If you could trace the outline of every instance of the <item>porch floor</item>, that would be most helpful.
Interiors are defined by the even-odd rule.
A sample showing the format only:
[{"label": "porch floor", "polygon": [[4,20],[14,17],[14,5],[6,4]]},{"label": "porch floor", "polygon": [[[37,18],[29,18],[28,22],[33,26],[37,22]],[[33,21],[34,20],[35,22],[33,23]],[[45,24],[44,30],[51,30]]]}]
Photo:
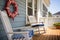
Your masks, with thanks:
[{"label": "porch floor", "polygon": [[40,34],[34,36],[33,39],[34,40],[60,40],[60,29],[55,29],[47,28],[46,33],[40,35]]}]

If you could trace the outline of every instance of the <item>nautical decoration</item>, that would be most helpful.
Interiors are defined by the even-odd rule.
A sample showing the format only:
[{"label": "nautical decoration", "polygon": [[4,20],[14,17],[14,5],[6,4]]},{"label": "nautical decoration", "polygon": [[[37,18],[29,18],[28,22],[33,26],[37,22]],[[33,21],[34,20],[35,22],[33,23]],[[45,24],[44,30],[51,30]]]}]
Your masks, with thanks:
[{"label": "nautical decoration", "polygon": [[[13,0],[8,0],[7,5],[6,3],[6,8],[5,8],[7,13],[10,18],[14,19],[14,17],[16,17],[18,13],[18,8],[17,3]],[[14,7],[14,11],[12,12],[11,13],[9,6],[10,8],[11,3]]]}]

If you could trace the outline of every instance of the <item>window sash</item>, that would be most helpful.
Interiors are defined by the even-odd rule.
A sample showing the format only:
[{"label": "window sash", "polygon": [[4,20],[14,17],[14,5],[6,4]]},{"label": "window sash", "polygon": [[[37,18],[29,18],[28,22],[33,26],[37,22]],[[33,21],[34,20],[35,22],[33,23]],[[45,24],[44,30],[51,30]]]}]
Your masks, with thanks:
[{"label": "window sash", "polygon": [[[32,6],[27,5],[27,9],[28,9],[27,11],[28,11],[27,13],[28,15],[30,14],[29,11],[28,11],[29,9],[32,9],[31,13],[32,12],[32,15],[36,15],[37,12],[37,4],[34,4],[38,2],[35,2],[35,0],[32,0],[31,4]],[[28,2],[29,0],[27,1]],[[35,5],[36,5],[36,8]],[[28,9],[28,8],[30,8]],[[36,11],[36,12],[35,11]]]}]

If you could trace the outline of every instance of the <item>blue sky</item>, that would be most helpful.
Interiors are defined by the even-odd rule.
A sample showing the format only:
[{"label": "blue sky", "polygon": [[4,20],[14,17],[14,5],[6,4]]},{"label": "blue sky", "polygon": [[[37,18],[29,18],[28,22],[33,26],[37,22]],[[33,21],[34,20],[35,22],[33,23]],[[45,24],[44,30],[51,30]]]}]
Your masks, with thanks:
[{"label": "blue sky", "polygon": [[50,4],[49,11],[53,14],[59,11],[60,11],[60,0],[50,0]]}]

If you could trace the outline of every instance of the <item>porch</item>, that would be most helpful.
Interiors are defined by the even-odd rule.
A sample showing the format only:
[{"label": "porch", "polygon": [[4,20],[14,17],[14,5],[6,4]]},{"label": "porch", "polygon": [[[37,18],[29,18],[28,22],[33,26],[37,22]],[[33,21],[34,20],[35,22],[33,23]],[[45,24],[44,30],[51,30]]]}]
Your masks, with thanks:
[{"label": "porch", "polygon": [[[33,1],[28,1],[28,0],[16,0],[17,3],[18,3],[18,8],[19,8],[19,11],[18,12],[20,15],[17,16],[16,18],[14,19],[14,21],[13,20],[9,19],[13,28],[17,28],[18,27],[19,28],[19,27],[22,27],[25,26],[29,22],[27,21],[27,16],[35,16],[37,20],[37,22],[44,22],[44,24],[46,28],[46,33],[40,35],[38,34],[37,35],[33,37],[33,40],[60,40],[59,36],[60,37],[60,30],[59,29],[52,29],[47,27],[54,27],[53,24],[54,23],[58,21],[59,22],[60,18],[53,18],[53,17],[48,17],[48,7],[50,3],[49,3],[49,0],[46,1],[46,0],[45,1],[42,1],[42,0],[41,1],[39,0],[37,1],[35,0],[35,1],[33,0]],[[5,37],[6,35],[4,35],[1,37],[0,38],[2,38],[2,39],[0,39],[0,40],[4,40],[4,38],[6,39]],[[0,24],[1,30],[3,30],[2,27],[3,27],[2,23]],[[0,32],[1,33],[0,36],[1,36],[1,34],[4,34],[4,32]],[[57,21],[53,21],[57,19]],[[45,2],[47,2],[45,3]],[[48,4],[46,5],[46,4]],[[35,7],[37,7],[35,8]],[[35,2],[36,1],[36,2]],[[2,2],[3,3],[3,2]],[[35,5],[34,5],[35,4]],[[2,8],[2,7],[1,7]],[[23,11],[23,12],[22,11]],[[4,37],[4,38],[3,37]]]},{"label": "porch", "polygon": [[35,35],[33,38],[33,40],[60,40],[60,29],[57,29],[47,28],[46,33],[39,35]]}]

